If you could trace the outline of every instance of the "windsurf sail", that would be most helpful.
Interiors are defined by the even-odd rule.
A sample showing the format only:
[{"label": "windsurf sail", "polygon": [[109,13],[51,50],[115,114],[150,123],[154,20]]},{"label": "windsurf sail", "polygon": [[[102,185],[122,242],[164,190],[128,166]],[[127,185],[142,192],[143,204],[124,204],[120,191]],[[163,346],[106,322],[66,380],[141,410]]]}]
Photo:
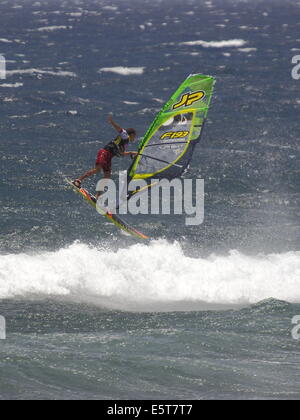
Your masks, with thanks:
[{"label": "windsurf sail", "polygon": [[128,181],[139,179],[172,179],[180,176],[184,173],[188,166],[192,157],[195,146],[200,141],[211,100],[215,81],[214,77],[198,74],[190,76],[183,82],[157,115],[153,122],[149,128],[139,146],[139,152],[128,171]]}]

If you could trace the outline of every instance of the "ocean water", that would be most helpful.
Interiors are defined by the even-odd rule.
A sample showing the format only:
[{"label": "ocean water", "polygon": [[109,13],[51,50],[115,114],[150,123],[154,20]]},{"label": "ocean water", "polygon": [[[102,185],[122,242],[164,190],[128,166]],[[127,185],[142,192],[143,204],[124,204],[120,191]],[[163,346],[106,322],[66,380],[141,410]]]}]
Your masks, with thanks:
[{"label": "ocean water", "polygon": [[[300,81],[292,78],[292,57],[300,54],[299,18],[300,1],[278,0],[116,0],[112,2],[104,0],[8,0],[0,2],[0,54],[6,58],[6,79],[0,79],[0,159],[1,167],[0,190],[0,315],[6,318],[6,340],[0,340],[0,399],[300,399],[300,341],[292,337],[293,317],[300,314],[300,208],[299,137]],[[115,135],[106,120],[110,111],[122,126],[135,126],[141,138],[164,102],[187,75],[197,72],[214,75],[217,81],[205,133],[196,150],[187,176],[205,179],[205,220],[201,226],[185,226],[184,216],[126,216],[126,220],[152,238],[147,243],[126,236],[102,219],[64,184],[63,176],[77,177],[93,166],[98,149]],[[113,178],[130,165],[130,159],[114,159]],[[86,186],[93,191],[95,178],[87,181]]]}]

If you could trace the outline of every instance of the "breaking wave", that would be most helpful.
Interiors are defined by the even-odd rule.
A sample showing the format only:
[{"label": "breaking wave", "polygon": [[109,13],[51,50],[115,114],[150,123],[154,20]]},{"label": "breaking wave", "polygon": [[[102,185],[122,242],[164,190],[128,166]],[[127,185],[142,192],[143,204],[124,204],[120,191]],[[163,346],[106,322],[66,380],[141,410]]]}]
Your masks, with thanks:
[{"label": "breaking wave", "polygon": [[[110,308],[132,310],[143,310],[154,309],[162,311],[173,309],[192,309],[199,308],[222,305],[229,306],[253,304],[265,299],[272,298],[296,303],[300,301],[300,252],[290,252],[283,254],[260,255],[255,257],[244,255],[237,251],[232,251],[226,256],[212,255],[206,258],[193,258],[186,256],[178,243],[171,244],[165,241],[155,241],[149,245],[137,244],[125,249],[120,249],[116,252],[89,246],[78,242],[54,252],[43,252],[35,254],[13,254],[0,256],[0,299],[9,298],[42,299],[52,297],[101,305]],[[182,306],[180,302],[190,303]]]}]

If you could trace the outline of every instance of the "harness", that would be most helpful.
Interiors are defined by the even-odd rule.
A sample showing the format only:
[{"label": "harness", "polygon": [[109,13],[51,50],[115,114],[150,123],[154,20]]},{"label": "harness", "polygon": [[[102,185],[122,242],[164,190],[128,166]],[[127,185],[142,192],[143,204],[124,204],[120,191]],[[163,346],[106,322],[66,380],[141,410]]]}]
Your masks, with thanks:
[{"label": "harness", "polygon": [[122,152],[123,154],[125,150],[125,146],[129,143],[129,139],[124,140],[119,134],[115,139],[107,144],[104,148],[106,150],[110,152],[114,156],[121,156]]}]

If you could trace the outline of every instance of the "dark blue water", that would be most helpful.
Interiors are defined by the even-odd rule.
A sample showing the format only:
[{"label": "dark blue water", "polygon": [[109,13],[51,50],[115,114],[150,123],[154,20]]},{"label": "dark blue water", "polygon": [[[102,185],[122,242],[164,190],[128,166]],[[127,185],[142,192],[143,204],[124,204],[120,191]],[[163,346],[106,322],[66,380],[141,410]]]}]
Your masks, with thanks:
[{"label": "dark blue water", "polygon": [[[1,164],[0,195],[1,234],[0,239],[0,312],[7,320],[7,339],[0,342],[0,398],[112,399],[129,398],[299,398],[299,342],[291,337],[291,318],[300,313],[299,156],[299,132],[300,82],[292,78],[292,56],[300,54],[299,24],[300,2],[279,0],[145,1],[32,1],[0,1],[0,52],[7,61],[7,79],[0,81],[0,160]],[[65,186],[63,176],[77,177],[93,166],[98,149],[114,137],[114,132],[107,123],[107,116],[111,111],[119,125],[136,127],[140,139],[163,104],[190,73],[211,74],[218,80],[201,145],[196,149],[188,176],[205,180],[205,222],[200,226],[185,227],[184,216],[127,216],[126,220],[151,237],[150,243],[141,243],[120,233],[115,226],[107,223]],[[113,178],[130,165],[130,158],[114,159]],[[84,184],[92,191],[95,186],[95,177]]]}]

